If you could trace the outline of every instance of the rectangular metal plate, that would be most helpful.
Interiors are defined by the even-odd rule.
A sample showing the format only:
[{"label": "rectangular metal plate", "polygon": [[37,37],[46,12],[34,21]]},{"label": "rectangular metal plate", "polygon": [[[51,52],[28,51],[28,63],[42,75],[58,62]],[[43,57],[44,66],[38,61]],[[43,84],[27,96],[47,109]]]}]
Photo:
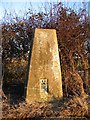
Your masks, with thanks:
[{"label": "rectangular metal plate", "polygon": [[40,92],[47,93],[47,88],[48,90],[47,83],[47,79],[41,79],[40,82]]}]

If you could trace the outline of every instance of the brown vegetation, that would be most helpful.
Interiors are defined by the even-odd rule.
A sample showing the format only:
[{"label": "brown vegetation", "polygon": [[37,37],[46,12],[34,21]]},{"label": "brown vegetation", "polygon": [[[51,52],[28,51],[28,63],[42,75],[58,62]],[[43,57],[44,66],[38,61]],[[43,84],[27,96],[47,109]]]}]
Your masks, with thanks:
[{"label": "brown vegetation", "polygon": [[88,109],[89,99],[83,99],[80,97],[75,96],[72,98],[68,99],[64,99],[60,101],[54,101],[50,103],[32,103],[28,104],[24,102],[20,103],[16,105],[11,105],[4,103],[3,104],[3,118],[7,118],[11,119],[15,118],[19,119],[32,118],[41,118],[46,117],[44,118],[50,117],[48,118],[52,117],[56,117],[54,118],[59,117],[64,118],[64,117],[68,118],[69,117],[84,117],[89,118],[90,116],[89,110]]},{"label": "brown vegetation", "polygon": [[[57,33],[59,51],[60,55],[62,71],[64,97],[72,97],[72,99],[69,99],[67,102],[63,101],[64,102],[59,101],[54,104],[57,106],[53,106],[55,105],[50,103],[49,104],[45,103],[37,103],[28,105],[25,103],[21,103],[17,106],[16,107],[12,105],[12,106],[7,103],[3,103],[3,117],[6,116],[12,118],[14,115],[19,118],[19,117],[24,118],[26,117],[31,118],[36,116],[39,117],[43,116],[47,117],[56,116],[89,116],[88,109],[89,98],[86,98],[86,94],[90,95],[89,74],[89,63],[88,59],[90,55],[89,50],[87,47],[90,48],[89,44],[85,44],[87,43],[88,33],[88,17],[86,13],[86,9],[83,9],[77,13],[70,9],[64,8],[60,2],[59,4],[55,5],[51,9],[49,14],[41,13],[43,12],[36,14],[30,14],[30,17],[27,19],[23,19],[22,22],[17,19],[17,23],[3,24],[2,28],[2,32],[3,58],[3,88],[6,93],[4,85],[17,84],[19,84],[24,83],[26,79],[26,75],[28,58],[28,51],[30,50],[33,37],[33,28],[47,28],[52,29],[52,28],[56,29]],[[83,15],[83,19],[81,19],[82,17]]]}]

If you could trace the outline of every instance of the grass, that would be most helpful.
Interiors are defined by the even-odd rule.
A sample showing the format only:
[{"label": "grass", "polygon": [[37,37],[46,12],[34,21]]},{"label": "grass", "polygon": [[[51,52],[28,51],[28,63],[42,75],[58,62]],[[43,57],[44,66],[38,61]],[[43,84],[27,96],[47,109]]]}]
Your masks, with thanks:
[{"label": "grass", "polygon": [[77,117],[81,118],[83,117],[89,119],[90,115],[89,105],[90,103],[90,97],[88,96],[84,98],[76,96],[71,97],[73,98],[63,98],[63,100],[48,102],[50,103],[32,103],[28,104],[24,101],[20,101],[16,104],[10,104],[10,102],[8,100],[4,99],[3,101],[3,105],[2,109],[3,111],[3,115],[2,119],[27,119],[25,118],[30,119],[34,119],[38,118],[36,119],[52,118],[68,118],[75,117],[73,118]]}]

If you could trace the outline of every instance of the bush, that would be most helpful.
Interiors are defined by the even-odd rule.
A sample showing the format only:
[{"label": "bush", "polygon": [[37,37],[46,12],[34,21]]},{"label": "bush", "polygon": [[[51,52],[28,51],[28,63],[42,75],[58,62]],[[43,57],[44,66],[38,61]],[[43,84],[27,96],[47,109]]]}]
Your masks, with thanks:
[{"label": "bush", "polygon": [[[33,29],[36,28],[43,28],[56,29],[57,33],[59,51],[60,55],[60,59],[62,70],[63,88],[65,88],[64,91],[64,95],[67,96],[76,94],[80,95],[84,92],[83,85],[84,83],[85,87],[87,93],[88,89],[88,74],[87,69],[89,68],[88,61],[88,50],[85,49],[85,43],[87,42],[88,32],[88,19],[85,8],[78,12],[80,13],[75,13],[74,10],[69,9],[64,7],[60,2],[59,4],[53,5],[53,9],[51,6],[49,13],[43,13],[43,12],[35,14],[30,14],[30,16],[28,19],[18,20],[17,23],[3,24],[2,30],[2,34],[3,56],[3,67],[4,71],[3,75],[4,75],[3,79],[4,83],[10,83],[14,81],[17,82],[21,81],[21,82],[25,81],[26,77],[27,65],[28,57],[28,51],[30,51],[32,41],[33,37]],[[82,77],[79,72],[80,71],[84,71],[84,75]],[[81,88],[81,94],[77,91]],[[72,86],[74,87],[72,90]]]}]

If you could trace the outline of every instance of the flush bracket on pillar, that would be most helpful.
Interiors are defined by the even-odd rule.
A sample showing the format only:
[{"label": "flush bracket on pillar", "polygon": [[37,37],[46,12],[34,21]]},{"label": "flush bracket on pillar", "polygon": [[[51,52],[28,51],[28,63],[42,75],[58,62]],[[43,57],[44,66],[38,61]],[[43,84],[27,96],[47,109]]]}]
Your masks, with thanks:
[{"label": "flush bracket on pillar", "polygon": [[42,93],[47,94],[48,92],[48,83],[47,79],[41,79],[40,82],[40,93]]}]

